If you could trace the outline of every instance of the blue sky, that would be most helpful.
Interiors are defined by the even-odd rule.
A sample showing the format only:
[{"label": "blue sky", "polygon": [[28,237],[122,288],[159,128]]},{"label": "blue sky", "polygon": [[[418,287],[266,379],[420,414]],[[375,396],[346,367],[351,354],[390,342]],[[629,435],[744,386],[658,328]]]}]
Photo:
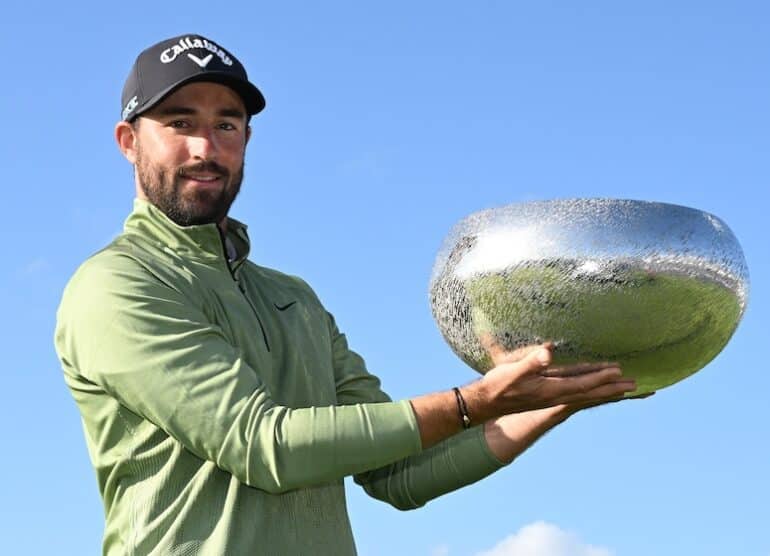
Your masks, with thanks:
[{"label": "blue sky", "polygon": [[243,191],[231,213],[249,223],[255,261],[308,279],[393,397],[402,398],[465,383],[477,377],[446,346],[431,318],[426,287],[435,255],[450,226],[470,212],[507,203],[562,197],[620,197],[677,203],[712,212],[728,223],[743,246],[753,282],[748,311],[728,347],[700,373],[650,399],[586,411],[555,430],[511,466],[480,483],[403,514],[368,498],[351,483],[348,495],[351,517],[361,555],[409,554],[431,556],[535,554],[545,556],[770,555],[767,527],[770,491],[767,393],[770,389],[767,361],[770,83],[770,10],[764,2],[501,2],[334,2],[170,2],[153,5],[26,2],[4,7],[0,24],[4,71],[0,93],[0,158],[6,178],[6,256],[0,273],[5,384],[0,394],[3,494],[0,522],[5,554],[97,554],[104,520],[76,409],[64,385],[51,340],[60,291],[78,264],[119,232],[133,197],[132,173],[111,139],[123,82],[137,52],[160,39],[188,32],[204,33],[235,52],[267,98],[267,110],[254,121]]}]

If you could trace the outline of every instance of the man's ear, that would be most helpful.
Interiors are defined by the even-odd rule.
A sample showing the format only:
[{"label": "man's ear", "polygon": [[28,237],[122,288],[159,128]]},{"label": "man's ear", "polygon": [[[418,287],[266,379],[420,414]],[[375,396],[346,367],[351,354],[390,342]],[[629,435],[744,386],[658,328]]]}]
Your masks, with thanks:
[{"label": "man's ear", "polygon": [[248,144],[248,142],[251,136],[251,126],[247,124],[246,129],[245,144]]},{"label": "man's ear", "polygon": [[136,160],[137,148],[136,150],[137,139],[136,135],[138,130],[138,126],[132,124],[124,121],[119,121],[115,127],[115,138],[119,148],[123,154],[131,164],[135,164]]}]

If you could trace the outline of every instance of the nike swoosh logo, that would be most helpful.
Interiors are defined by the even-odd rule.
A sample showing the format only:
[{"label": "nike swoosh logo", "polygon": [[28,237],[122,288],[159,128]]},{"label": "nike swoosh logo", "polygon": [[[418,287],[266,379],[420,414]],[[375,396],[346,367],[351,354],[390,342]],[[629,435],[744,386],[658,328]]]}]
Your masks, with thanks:
[{"label": "nike swoosh logo", "polygon": [[280,311],[284,311],[295,304],[296,302],[297,301],[292,301],[285,305],[281,306],[278,305],[274,303],[275,308]]},{"label": "nike swoosh logo", "polygon": [[213,57],[213,54],[210,54],[201,59],[190,53],[188,53],[187,56],[198,65],[202,68],[206,67]]}]

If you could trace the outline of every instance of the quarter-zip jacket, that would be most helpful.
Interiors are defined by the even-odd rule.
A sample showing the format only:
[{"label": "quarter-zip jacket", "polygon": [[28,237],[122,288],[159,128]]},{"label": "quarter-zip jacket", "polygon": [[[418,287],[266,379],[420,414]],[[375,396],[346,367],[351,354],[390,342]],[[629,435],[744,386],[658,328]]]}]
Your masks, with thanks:
[{"label": "quarter-zip jacket", "polygon": [[301,279],[259,266],[248,260],[249,242],[245,226],[230,218],[227,235],[239,255],[230,263],[217,225],[180,227],[149,203],[138,199],[121,235],[79,268],[66,288],[59,308],[55,341],[66,381],[80,410],[90,457],[94,465],[105,512],[104,555],[283,554],[356,554],[345,504],[343,477],[353,475],[369,494],[403,509],[416,508],[432,498],[484,477],[501,466],[488,449],[480,426],[466,431],[431,449],[422,451],[415,416],[408,401],[392,402],[348,343],[311,289]]}]

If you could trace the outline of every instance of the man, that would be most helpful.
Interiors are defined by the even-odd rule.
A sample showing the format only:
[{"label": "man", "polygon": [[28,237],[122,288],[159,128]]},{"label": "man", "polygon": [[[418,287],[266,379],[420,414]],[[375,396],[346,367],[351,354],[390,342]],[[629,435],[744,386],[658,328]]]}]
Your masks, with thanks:
[{"label": "man", "polygon": [[545,432],[581,408],[621,398],[636,387],[611,365],[590,365],[563,374],[548,369],[551,355],[549,344],[507,355],[490,345],[497,367],[468,386],[392,403],[305,282],[249,262],[247,227],[227,215],[241,185],[250,118],[264,109],[265,101],[235,56],[211,40],[192,34],[159,42],[139,55],[124,86],[122,119],[114,129],[118,146],[134,168],[137,200],[121,235],[80,267],[66,288],[58,315],[56,345],[68,385],[81,411],[90,457],[95,467],[106,514],[104,554],[282,554],[355,554],[355,547],[345,507],[343,478],[350,474],[371,495],[403,509],[415,508],[440,495],[480,479],[511,461]]}]

